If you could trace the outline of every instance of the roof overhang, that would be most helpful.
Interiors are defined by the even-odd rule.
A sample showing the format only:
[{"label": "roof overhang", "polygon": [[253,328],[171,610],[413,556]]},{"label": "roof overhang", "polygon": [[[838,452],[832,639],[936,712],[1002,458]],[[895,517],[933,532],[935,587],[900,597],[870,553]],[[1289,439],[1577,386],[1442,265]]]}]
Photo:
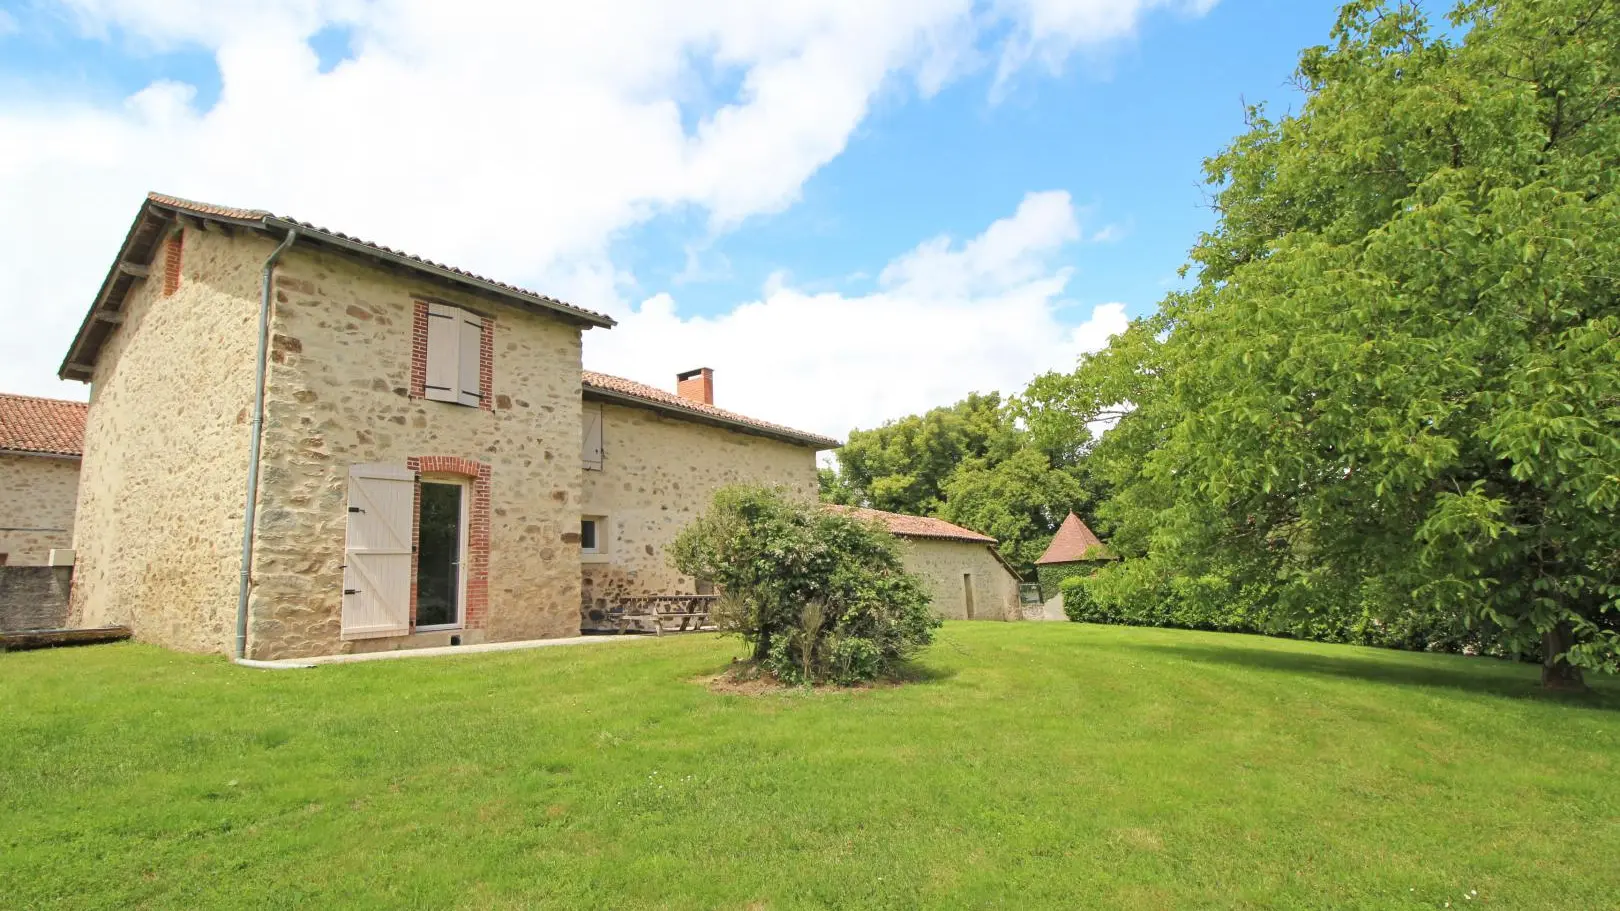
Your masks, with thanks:
[{"label": "roof overhang", "polygon": [[834,439],[784,430],[775,430],[744,421],[732,420],[617,391],[587,385],[582,387],[583,399],[641,408],[679,419],[772,439],[821,451],[838,448],[843,444]]},{"label": "roof overhang", "polygon": [[82,461],[82,453],[65,453],[36,450],[0,447],[0,456],[24,456],[37,458]]},{"label": "roof overhang", "polygon": [[924,540],[934,540],[959,543],[976,546],[993,546],[997,543],[995,539],[986,537],[982,538],[971,538],[949,534],[934,534],[910,531],[899,531],[891,528],[890,533],[898,537],[912,538]]},{"label": "roof overhang", "polygon": [[123,321],[123,304],[134,283],[147,277],[162,243],[174,229],[184,225],[227,234],[241,229],[283,238],[290,231],[297,231],[299,244],[313,244],[342,254],[410,272],[414,276],[534,312],[563,317],[584,327],[612,328],[614,319],[552,299],[302,222],[254,211],[236,210],[149,196],[134,220],[57,373],[60,379],[89,381],[102,346]]}]

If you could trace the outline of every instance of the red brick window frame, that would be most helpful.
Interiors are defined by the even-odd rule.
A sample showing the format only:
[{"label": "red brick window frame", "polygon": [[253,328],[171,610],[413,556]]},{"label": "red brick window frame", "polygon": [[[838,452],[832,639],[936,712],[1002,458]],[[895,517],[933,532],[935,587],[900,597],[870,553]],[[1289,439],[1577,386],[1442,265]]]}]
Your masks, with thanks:
[{"label": "red brick window frame", "polygon": [[180,286],[182,265],[184,229],[179,229],[172,232],[164,243],[163,254],[163,296],[169,296],[176,292]]},{"label": "red brick window frame", "polygon": [[453,456],[417,456],[406,459],[407,469],[416,473],[412,521],[412,548],[410,602],[410,629],[415,632],[417,624],[418,589],[417,579],[420,527],[421,489],[424,475],[448,475],[468,479],[472,501],[468,507],[467,543],[462,628],[469,630],[486,628],[488,611],[491,496],[490,491],[491,465],[474,460]]},{"label": "red brick window frame", "polygon": [[[426,398],[429,319],[429,301],[416,298],[413,302],[412,339],[409,396],[413,398]],[[494,318],[468,312],[468,316],[474,316],[481,321],[479,356],[480,410],[493,411],[493,374]]]}]

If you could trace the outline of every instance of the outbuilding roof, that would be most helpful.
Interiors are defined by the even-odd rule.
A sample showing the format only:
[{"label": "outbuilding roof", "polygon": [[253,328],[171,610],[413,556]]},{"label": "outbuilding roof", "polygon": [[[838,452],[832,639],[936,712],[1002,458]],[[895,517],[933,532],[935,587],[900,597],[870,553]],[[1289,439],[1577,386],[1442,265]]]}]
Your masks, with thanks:
[{"label": "outbuilding roof", "polygon": [[1071,511],[1063,522],[1043,555],[1034,562],[1038,565],[1105,559],[1109,556],[1106,547],[1085,523]]},{"label": "outbuilding roof", "polygon": [[86,419],[88,407],[85,403],[0,393],[0,452],[76,457],[82,455]]},{"label": "outbuilding roof", "polygon": [[703,402],[694,401],[652,386],[616,376],[586,370],[581,373],[585,397],[612,400],[629,400],[629,404],[646,406],[685,418],[694,419],[822,450],[836,448],[842,445],[838,440],[731,412]]},{"label": "outbuilding roof", "polygon": [[238,208],[194,201],[158,193],[149,193],[134,221],[58,372],[62,379],[88,380],[102,346],[121,320],[122,301],[136,281],[145,279],[163,239],[177,222],[189,220],[194,224],[206,224],[227,231],[238,229],[260,231],[281,236],[296,229],[300,241],[361,255],[412,271],[417,275],[495,297],[523,308],[554,313],[593,326],[608,328],[616,324],[612,318],[541,294],[359,238],[263,210]]},{"label": "outbuilding roof", "polygon": [[829,505],[828,509],[844,513],[864,521],[879,521],[886,525],[892,534],[904,537],[962,541],[990,545],[997,544],[996,539],[936,518],[900,514],[861,507]]}]

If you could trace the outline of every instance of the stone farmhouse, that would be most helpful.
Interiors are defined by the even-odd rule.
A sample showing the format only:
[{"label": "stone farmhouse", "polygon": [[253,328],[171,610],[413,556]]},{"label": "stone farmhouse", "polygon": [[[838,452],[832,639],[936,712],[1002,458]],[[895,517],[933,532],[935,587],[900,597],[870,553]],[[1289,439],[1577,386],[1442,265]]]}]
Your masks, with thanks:
[{"label": "stone farmhouse", "polygon": [[581,368],[581,333],[614,325],[605,315],[299,221],[154,194],[143,203],[58,373],[91,384],[78,495],[71,619],[80,626],[128,625],[137,638],[175,648],[263,659],[577,635],[583,608],[606,597],[695,592],[699,584],[669,568],[664,549],[720,485],[742,482],[782,485],[815,496],[817,454],[837,441],[716,408],[712,371],[682,373],[675,394]]},{"label": "stone farmhouse", "polygon": [[80,403],[0,393],[0,566],[42,566],[50,564],[52,551],[58,551],[64,559],[71,544],[87,406]]},{"label": "stone farmhouse", "polygon": [[1021,620],[1019,601],[1019,577],[1000,555],[993,538],[936,518],[906,515],[859,507],[828,506],[833,509],[866,521],[877,521],[906,543],[904,560],[907,570],[923,579],[933,598],[933,609],[947,619],[970,620]]}]

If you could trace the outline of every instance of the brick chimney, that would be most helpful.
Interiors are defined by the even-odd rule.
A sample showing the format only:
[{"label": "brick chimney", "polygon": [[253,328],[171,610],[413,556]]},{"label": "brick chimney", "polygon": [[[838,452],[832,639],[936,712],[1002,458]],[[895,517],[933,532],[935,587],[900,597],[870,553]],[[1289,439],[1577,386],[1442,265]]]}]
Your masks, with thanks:
[{"label": "brick chimney", "polygon": [[677,396],[691,401],[710,405],[714,405],[713,382],[713,372],[711,368],[704,367],[677,374]]}]

